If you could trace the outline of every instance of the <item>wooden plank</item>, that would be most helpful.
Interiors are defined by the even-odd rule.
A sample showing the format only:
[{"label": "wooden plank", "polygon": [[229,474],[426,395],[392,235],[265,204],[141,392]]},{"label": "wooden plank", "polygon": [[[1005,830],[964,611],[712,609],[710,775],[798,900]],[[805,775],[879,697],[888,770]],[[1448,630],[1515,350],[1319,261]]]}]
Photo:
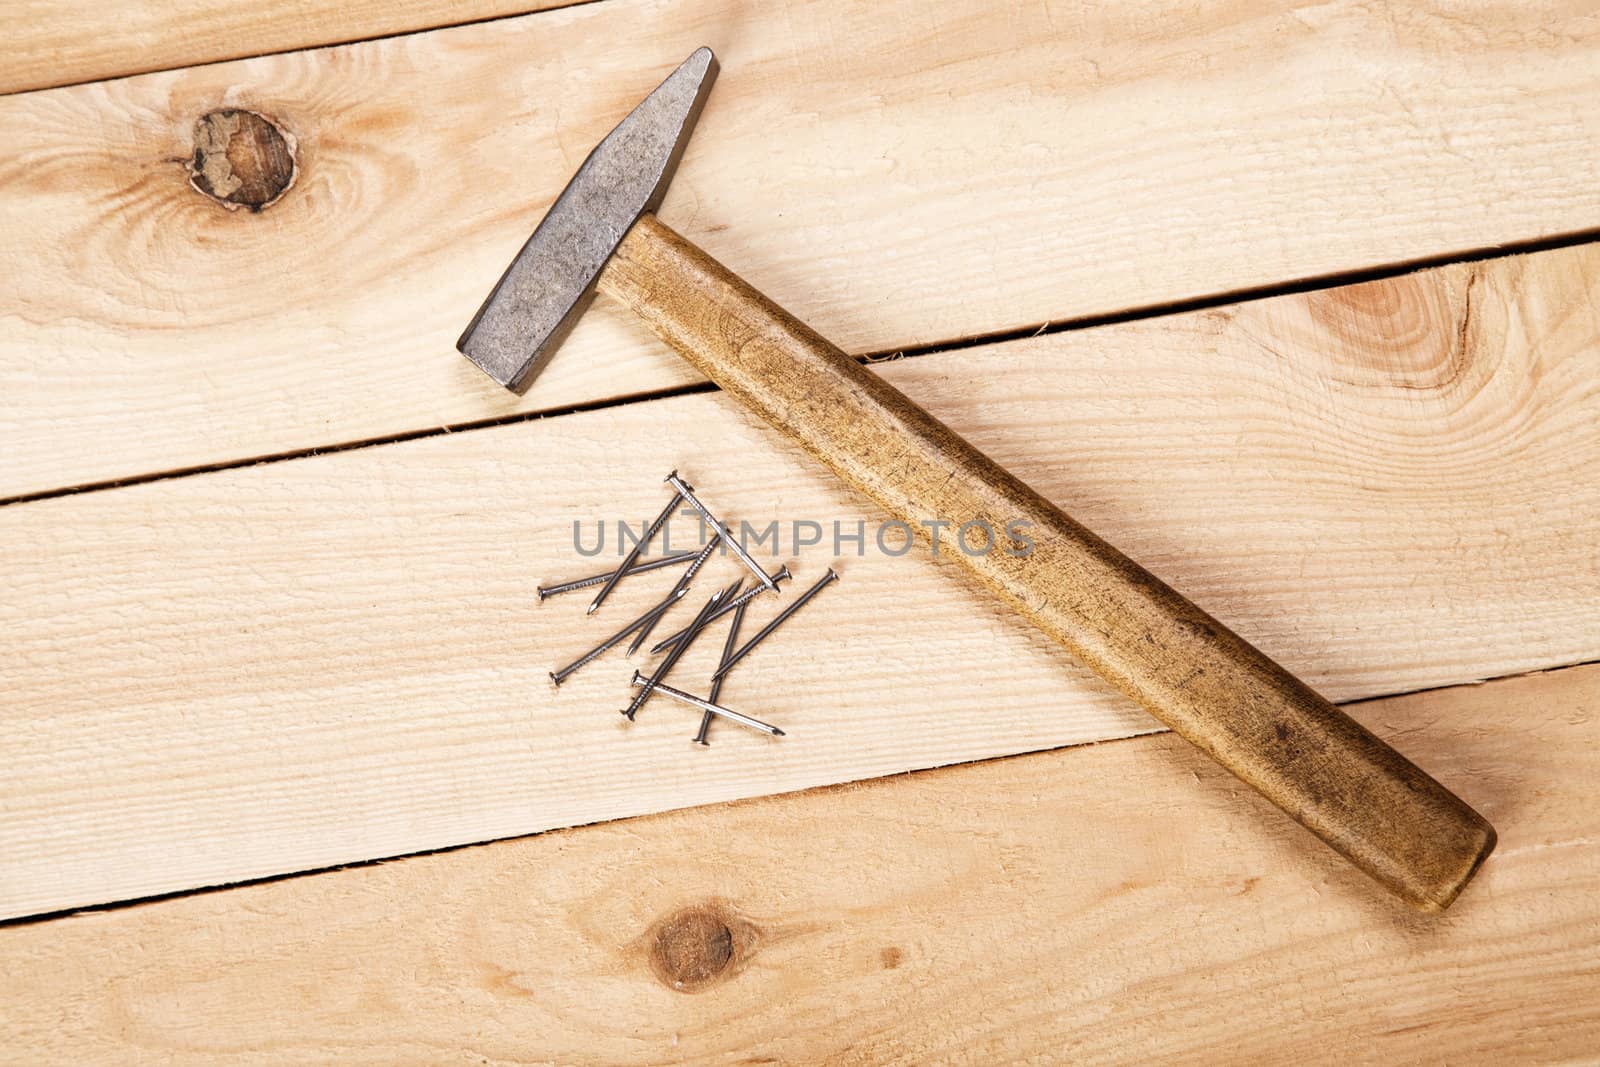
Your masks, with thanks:
[{"label": "wooden plank", "polygon": [[300,0],[292,5],[249,3],[238,0],[105,0],[89,5],[62,0],[12,0],[0,9],[0,40],[6,40],[6,64],[0,68],[0,93],[13,93],[392,35],[564,6],[575,0],[471,0],[465,3],[442,0]]},{"label": "wooden plank", "polygon": [[[824,0],[768,6],[611,0],[517,19],[0,99],[0,227],[8,237],[1,267],[0,497],[568,406],[685,383],[689,372],[604,306],[594,309],[527,398],[506,395],[453,352],[453,341],[537,217],[590,146],[679,59],[700,43],[718,49],[725,68],[662,216],[850,351],[884,351],[1586,230],[1600,217],[1600,186],[1588,179],[1599,136],[1600,27],[1579,2],[1542,9],[1537,30],[1515,5],[1396,9],[1362,3],[1008,5]],[[198,122],[213,110],[244,108],[276,119],[298,147],[294,184],[264,212],[227,211],[189,185]]]},{"label": "wooden plank", "polygon": [[1397,743],[1461,781],[1501,830],[1501,847],[1445,917],[1404,913],[1251,793],[1171,735],[920,773],[865,785],[675,813],[0,931],[5,1046],[26,1062],[453,1063],[1029,1063],[1580,1062],[1600,1047],[1600,816],[1592,790],[1600,771],[1600,668],[1594,666],[1365,704],[1356,711]]},{"label": "wooden plank", "polygon": [[[654,702],[631,728],[619,719],[629,668],[613,656],[552,692],[544,673],[602,637],[665,588],[665,578],[628,588],[587,623],[576,601],[534,602],[534,584],[594,569],[572,549],[572,522],[621,515],[637,523],[661,506],[664,468],[679,465],[731,520],[819,522],[830,539],[814,549],[781,548],[807,583],[832,559],[831,525],[876,517],[821,469],[711,393],[0,508],[0,642],[8,706],[7,765],[0,795],[0,914],[30,913],[514,835],[530,831],[1136,733],[1152,725],[945,566],[844,547],[843,579],[732,677],[726,701],[791,731],[781,742],[729,732],[706,752],[689,748],[694,716]],[[1600,645],[1600,574],[1590,534],[1600,513],[1600,483],[1581,474],[1600,463],[1599,245],[1432,271],[1368,285],[885,363],[881,371],[978,445],[1332,698],[1346,700],[1592,659]],[[716,641],[694,651],[677,678],[705,678]],[[695,595],[740,572],[731,558],[707,573]]]}]

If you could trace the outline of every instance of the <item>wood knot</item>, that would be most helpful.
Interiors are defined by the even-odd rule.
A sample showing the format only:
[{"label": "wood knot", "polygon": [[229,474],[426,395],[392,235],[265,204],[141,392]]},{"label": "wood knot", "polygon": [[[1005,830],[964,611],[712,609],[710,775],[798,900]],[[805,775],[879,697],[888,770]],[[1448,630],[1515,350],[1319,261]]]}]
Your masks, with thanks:
[{"label": "wood knot", "polygon": [[1422,391],[1445,391],[1462,376],[1468,355],[1464,326],[1458,331],[1445,284],[1436,275],[1411,274],[1313,292],[1305,298],[1320,337],[1316,344],[1347,371],[1340,377],[1356,385]]},{"label": "wood knot", "polygon": [[733,973],[743,945],[747,946],[751,940],[745,929],[748,925],[720,905],[714,903],[687,907],[664,917],[655,924],[646,936],[647,953],[653,972],[664,985],[683,992],[696,992]]},{"label": "wood knot", "polygon": [[296,180],[295,144],[293,136],[263,115],[243,109],[219,109],[202,116],[196,124],[194,153],[190,168],[192,187],[231,210],[243,207],[258,212],[276,203]]}]

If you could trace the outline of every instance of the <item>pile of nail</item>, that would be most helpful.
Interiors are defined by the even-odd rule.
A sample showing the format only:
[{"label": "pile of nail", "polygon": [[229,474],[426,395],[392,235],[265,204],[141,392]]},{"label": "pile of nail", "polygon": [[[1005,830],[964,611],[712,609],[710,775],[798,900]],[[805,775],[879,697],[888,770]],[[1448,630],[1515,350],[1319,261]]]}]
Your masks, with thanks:
[{"label": "pile of nail", "polygon": [[[622,713],[631,722],[649,698],[658,694],[699,709],[703,714],[693,741],[706,746],[712,721],[719,718],[774,737],[786,736],[784,730],[719,704],[725,677],[736,665],[830,583],[839,579],[832,569],[741,645],[739,638],[747,606],[765,591],[781,596],[779,584],[792,577],[786,565],[770,574],[748,554],[741,542],[695,495],[692,487],[674,471],[664,480],[675,491],[671,500],[645,530],[616,569],[602,574],[539,588],[540,599],[581,589],[600,586],[587,612],[594,613],[624,578],[679,565],[686,567],[666,596],[628,625],[550,676],[556,685],[632,636],[627,652],[630,656],[642,647],[659,622],[688,593],[691,582],[718,548],[730,549],[756,578],[756,586],[744,591],[744,577],[712,594],[687,626],[661,640],[648,651],[665,656],[648,676],[636,670],[631,681],[635,691]],[[665,684],[665,679],[693,643],[714,621],[732,615],[722,653],[704,697]],[[698,551],[676,553],[649,560],[639,558],[675,512],[686,505],[699,515],[710,535]]]}]

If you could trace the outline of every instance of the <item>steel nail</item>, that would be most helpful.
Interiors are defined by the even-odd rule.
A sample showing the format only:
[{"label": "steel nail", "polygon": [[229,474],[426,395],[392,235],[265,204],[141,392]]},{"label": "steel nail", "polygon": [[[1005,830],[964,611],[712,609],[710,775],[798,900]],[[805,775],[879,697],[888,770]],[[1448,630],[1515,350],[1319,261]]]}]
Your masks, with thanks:
[{"label": "steel nail", "polygon": [[689,648],[703,627],[705,618],[743,583],[743,578],[728,587],[715,593],[697,615],[689,635],[677,644],[656,669],[646,684],[621,713],[631,721],[652,693],[656,685],[664,678],[684,652]]},{"label": "steel nail", "polygon": [[[698,574],[716,548],[721,539],[721,534],[713,534],[706,546],[701,549],[684,573],[680,576],[673,589],[674,593],[687,590],[694,577]],[[645,642],[665,612],[659,612],[640,629],[627,651],[627,655],[632,656]]]},{"label": "steel nail", "polygon": [[565,667],[549,673],[552,681],[558,686],[573,673],[594,660],[627,637],[637,629],[665,612],[674,602],[685,594],[685,589],[675,589],[661,602],[647,611],[610,637]]},{"label": "steel nail", "polygon": [[666,479],[667,483],[672,485],[683,500],[687,502],[701,515],[714,531],[724,534],[728,545],[765,588],[776,592],[776,586],[773,580],[745,549],[737,537],[729,536],[726,526],[719,520],[693,495],[692,488],[674,470]]},{"label": "steel nail", "polygon": [[[707,715],[718,716],[773,736],[786,736],[782,729],[664,684],[654,683],[653,690],[661,694],[702,709]],[[633,686],[643,686],[650,684],[637,670],[633,678]]]},{"label": "steel nail", "polygon": [[[749,599],[741,598],[737,603],[719,662],[719,666],[727,662],[735,648]],[[714,713],[710,711],[705,711],[693,741],[703,746],[708,745],[707,737]],[[709,702],[715,704],[719,699],[724,677],[720,675],[713,677],[708,698]]]},{"label": "steel nail", "polygon": [[759,631],[728,660],[718,668],[714,677],[719,677],[724,674],[790,617],[830,583],[838,580],[839,575],[830,567],[827,574],[814,585],[803,593],[784,610]]},{"label": "steel nail", "polygon": [[592,614],[608,596],[623,576],[628,573],[647,544],[667,521],[680,503],[681,493],[676,495],[647,528],[643,535],[635,544],[619,566],[605,582],[587,610],[587,614]]},{"label": "steel nail", "polygon": [[[617,572],[613,570],[584,578],[536,589],[540,600],[600,584],[612,577]],[[681,564],[694,558],[695,552],[685,551],[637,563],[627,571],[628,575],[638,574]]]},{"label": "steel nail", "polygon": [[[760,594],[768,591],[764,586],[758,586],[743,593],[736,599],[722,606],[707,620],[708,624],[739,608],[743,607]],[[650,649],[650,655],[658,654],[680,640],[687,627],[663,639]],[[781,567],[773,576],[775,583],[793,578],[786,565]]]}]

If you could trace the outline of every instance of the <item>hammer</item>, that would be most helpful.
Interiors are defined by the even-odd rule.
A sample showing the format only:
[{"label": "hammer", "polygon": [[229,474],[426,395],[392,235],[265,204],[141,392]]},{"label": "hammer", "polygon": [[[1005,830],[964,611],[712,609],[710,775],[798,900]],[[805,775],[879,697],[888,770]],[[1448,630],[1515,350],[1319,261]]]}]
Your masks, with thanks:
[{"label": "hammer", "polygon": [[[984,554],[951,554],[987,587],[1071,653],[1403,900],[1428,912],[1447,908],[1495,845],[1495,830],[1466,803],[1246,641],[1077,522],[864,366],[802,323],[654,216],[717,71],[713,53],[700,47],[596,146],[505,272],[458,342],[459,350],[502,385],[521,393],[597,291],[624,304],[695,368],[913,530],[930,517],[987,529],[1000,544]],[[1009,542],[1014,530],[1025,530],[1031,546]]]}]

